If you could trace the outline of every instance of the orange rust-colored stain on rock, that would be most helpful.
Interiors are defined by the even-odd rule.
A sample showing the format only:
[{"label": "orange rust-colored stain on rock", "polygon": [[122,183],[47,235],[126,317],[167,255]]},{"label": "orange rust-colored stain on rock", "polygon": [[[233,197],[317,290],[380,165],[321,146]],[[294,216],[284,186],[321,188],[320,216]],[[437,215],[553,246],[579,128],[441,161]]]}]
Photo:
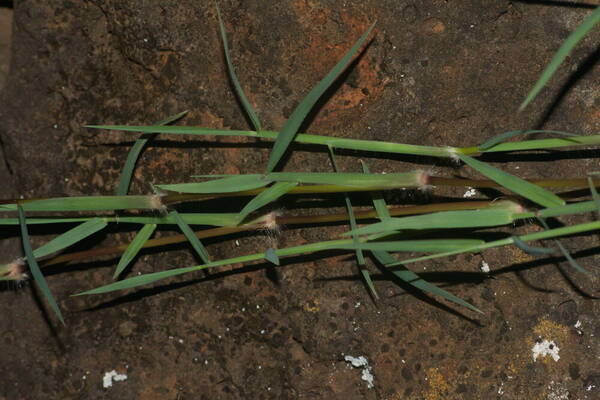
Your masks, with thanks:
[{"label": "orange rust-colored stain on rock", "polygon": [[429,35],[438,35],[444,32],[446,28],[445,24],[440,19],[436,18],[429,18],[422,23],[421,29],[424,34]]},{"label": "orange rust-colored stain on rock", "polygon": [[[322,33],[323,29],[315,32],[314,26],[324,26],[332,19],[333,11],[322,6],[317,7],[310,1],[299,0],[293,4],[300,23],[310,32],[308,46],[300,50],[302,59],[307,60],[311,74],[320,79],[326,75],[336,62],[340,60],[358,39],[368,28],[371,22],[368,16],[348,12],[340,14],[336,21],[339,25],[341,19],[342,29],[347,32],[344,36],[348,39],[341,43],[334,43]],[[327,102],[320,112],[317,123],[321,126],[326,126],[338,121],[352,118],[356,114],[349,112],[368,101],[372,101],[380,96],[386,83],[380,77],[381,71],[378,65],[372,63],[368,54],[363,54],[355,68],[354,74],[357,74],[356,85],[343,84]]]}]

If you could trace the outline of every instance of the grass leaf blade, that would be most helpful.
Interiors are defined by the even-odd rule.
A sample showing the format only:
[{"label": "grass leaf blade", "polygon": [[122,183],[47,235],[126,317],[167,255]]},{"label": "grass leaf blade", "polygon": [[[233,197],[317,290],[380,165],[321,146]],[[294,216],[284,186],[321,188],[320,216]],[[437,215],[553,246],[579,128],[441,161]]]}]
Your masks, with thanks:
[{"label": "grass leaf blade", "polygon": [[[578,263],[575,260],[570,253],[562,244],[559,239],[554,239],[555,244],[556,244],[563,255],[567,260],[573,268],[582,273],[589,275],[591,273],[584,268]],[[550,228],[544,219],[540,217],[537,218],[546,230],[549,230]]]},{"label": "grass leaf blade", "polygon": [[194,271],[199,269],[198,265],[197,266],[187,267],[174,269],[141,275],[115,282],[93,289],[72,295],[74,296],[98,294],[106,293],[118,290],[121,290],[133,288],[140,286],[149,284],[160,280],[179,275]]},{"label": "grass leaf blade", "polygon": [[[379,191],[375,192],[371,192],[371,195],[373,203],[379,219],[382,221],[392,218],[391,217],[385,201],[382,196],[382,193]],[[368,165],[364,161],[360,160],[365,174],[369,174],[370,172]]]},{"label": "grass leaf blade", "polygon": [[555,254],[556,250],[551,248],[539,247],[531,246],[526,243],[517,236],[513,236],[512,238],[514,245],[526,253],[532,255],[544,255]]},{"label": "grass leaf blade", "polygon": [[52,309],[62,324],[65,325],[64,319],[56,301],[51,292],[35,258],[30,242],[26,221],[25,212],[21,206],[17,206],[20,223],[20,226],[24,251],[33,278]]},{"label": "grass leaf blade", "polygon": [[[359,239],[357,235],[352,235],[353,245],[357,246],[355,252],[357,259],[358,266],[365,283],[369,289],[370,293],[374,300],[379,300],[379,297],[368,269],[367,268],[363,252],[359,247]],[[356,220],[350,198],[348,193],[344,193],[344,196],[351,230],[355,230],[357,227]],[[335,171],[338,172],[339,170],[335,157],[334,149],[329,145],[329,154]]]},{"label": "grass leaf blade", "polygon": [[[457,304],[479,313],[483,313],[481,310],[451,293],[444,290],[422,279],[415,273],[403,266],[398,266],[393,268],[388,268],[389,271],[403,281],[427,293],[437,295]],[[391,264],[395,264],[396,260],[388,253],[383,251],[373,251],[372,253],[381,264],[386,267]]]},{"label": "grass leaf blade", "polygon": [[367,39],[372,30],[375,25],[371,25],[367,30],[348,52],[318,84],[313,88],[292,113],[279,134],[273,146],[267,165],[266,172],[268,173],[273,171],[283,156],[291,142],[293,141],[302,123],[316,102],[346,68],[355,55]]},{"label": "grass leaf blade", "polygon": [[54,253],[74,244],[99,231],[108,225],[107,224],[106,220],[101,218],[95,218],[81,224],[58,236],[33,251],[34,258],[40,258],[50,254]]},{"label": "grass leaf blade", "polygon": [[145,224],[139,231],[129,245],[121,257],[118,264],[113,276],[113,279],[117,279],[122,272],[124,270],[140,251],[146,241],[148,240],[155,230],[158,224]]},{"label": "grass leaf blade", "polygon": [[218,18],[220,31],[229,77],[234,87],[236,93],[246,113],[251,121],[254,128],[257,132],[261,130],[261,124],[259,118],[250,102],[246,96],[240,83],[235,71],[235,68],[231,59],[229,50],[227,34],[221,15],[220,10],[217,4],[215,4]]},{"label": "grass leaf blade", "polygon": [[252,198],[240,212],[240,222],[244,220],[249,214],[266,205],[276,200],[287,193],[299,184],[295,182],[278,182]]},{"label": "grass leaf blade", "polygon": [[516,130],[502,133],[494,136],[487,140],[485,142],[478,146],[480,151],[484,151],[494,146],[503,142],[512,137],[522,135],[526,135],[536,133],[549,133],[557,135],[564,136],[576,137],[578,135],[570,133],[561,131],[545,130]]},{"label": "grass leaf blade", "polygon": [[264,175],[260,174],[244,174],[246,175],[232,176],[220,179],[216,179],[203,182],[191,183],[169,184],[155,185],[161,189],[175,192],[201,194],[230,193],[260,188],[265,186],[273,181],[267,179]]},{"label": "grass leaf blade", "polygon": [[571,52],[577,44],[596,24],[600,23],[600,7],[598,7],[574,30],[562,44],[549,63],[534,86],[528,94],[523,102],[519,107],[519,111],[522,111],[537,95],[546,84],[556,71],[564,60]]},{"label": "grass leaf blade", "polygon": [[[136,164],[140,155],[148,141],[154,138],[157,134],[142,134],[134,143],[129,152],[119,179],[119,183],[116,192],[116,196],[123,196],[127,194]],[[186,111],[176,114],[154,124],[160,126],[169,124],[176,121],[186,115],[188,111]]]},{"label": "grass leaf blade", "polygon": [[466,164],[506,188],[526,198],[531,201],[546,207],[552,207],[565,205],[565,201],[553,193],[541,187],[517,177],[471,157],[460,154],[456,155]]},{"label": "grass leaf blade", "polygon": [[265,259],[273,264],[278,266],[280,265],[280,261],[278,256],[273,248],[268,248],[265,252]]},{"label": "grass leaf blade", "polygon": [[190,227],[177,211],[173,210],[168,214],[173,217],[182,232],[186,237],[191,244],[194,249],[203,262],[208,264],[210,262],[208,253],[206,249]]}]

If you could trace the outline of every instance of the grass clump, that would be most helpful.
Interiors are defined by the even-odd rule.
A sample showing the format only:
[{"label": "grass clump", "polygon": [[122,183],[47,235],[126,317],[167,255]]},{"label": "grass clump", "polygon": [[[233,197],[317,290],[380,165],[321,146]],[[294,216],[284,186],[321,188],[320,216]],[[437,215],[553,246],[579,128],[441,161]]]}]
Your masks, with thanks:
[{"label": "grass clump", "polygon": [[[600,229],[599,221],[551,229],[544,219],[583,213],[598,212],[600,202],[593,179],[525,180],[486,163],[477,157],[488,153],[542,150],[600,145],[600,135],[578,135],[557,131],[529,130],[502,133],[480,144],[466,147],[438,147],[341,138],[297,132],[305,119],[320,98],[365,48],[374,29],[372,24],[332,69],[300,102],[280,131],[264,130],[257,114],[244,92],[230,57],[226,31],[218,9],[219,26],[228,74],[236,94],[254,130],[230,130],[172,125],[184,117],[185,111],[148,126],[96,125],[88,128],[141,133],[128,154],[115,196],[87,196],[7,201],[0,203],[0,213],[17,212],[17,217],[0,218],[0,225],[19,225],[22,237],[25,259],[0,266],[0,280],[23,280],[29,272],[60,321],[65,322],[40,268],[102,255],[121,255],[112,277],[117,281],[76,294],[89,295],[134,288],[183,274],[234,264],[267,261],[275,265],[283,264],[286,257],[332,250],[354,252],[358,269],[372,297],[376,300],[379,296],[368,267],[369,256],[381,268],[415,288],[476,312],[482,310],[451,293],[423,279],[407,266],[416,262],[463,253],[480,252],[493,247],[514,246],[534,255],[562,254],[578,272],[588,273],[570,254],[557,238]],[[192,177],[202,181],[156,184],[162,194],[128,195],[132,175],[138,159],[144,148],[157,134],[241,136],[269,139],[274,141],[264,173]],[[202,239],[223,237],[237,232],[276,228],[280,224],[293,225],[348,223],[348,232],[330,240],[283,248],[266,247],[254,253],[212,261]],[[449,158],[463,163],[488,179],[468,179],[434,176],[419,170],[401,173],[372,173],[363,161],[363,173],[341,172],[334,155],[338,149]],[[381,192],[402,189],[421,189],[431,186],[501,188],[514,195],[511,199],[443,202],[417,206],[389,207]],[[142,249],[169,245],[184,241],[188,242],[203,264],[161,271],[120,279]],[[277,201],[299,194],[337,194],[346,204],[345,214],[325,213],[313,216],[281,214],[265,211]],[[293,142],[321,145],[329,151],[334,172],[313,173],[276,171]],[[131,243],[79,252],[53,255],[119,222],[140,225]],[[537,94],[572,48],[600,19],[598,7],[565,42],[521,107],[525,107]],[[197,204],[207,199],[222,199],[235,196],[244,200],[239,212],[195,213],[178,210],[179,203]],[[485,241],[480,229],[503,227],[510,229],[515,222],[537,218],[544,231],[518,235],[510,233],[503,239]],[[28,226],[35,224],[70,224],[74,227],[34,250],[29,241]],[[568,196],[550,189],[565,187],[589,190],[591,198],[567,203]],[[356,209],[352,201],[353,192],[368,192],[372,198],[373,210]],[[177,226],[182,234],[151,239],[153,234],[164,225]],[[529,140],[513,140],[532,133],[548,134],[549,138]],[[551,239],[556,247],[537,247],[532,242]],[[399,260],[398,254],[423,254]],[[359,227],[360,221],[370,223]]]}]

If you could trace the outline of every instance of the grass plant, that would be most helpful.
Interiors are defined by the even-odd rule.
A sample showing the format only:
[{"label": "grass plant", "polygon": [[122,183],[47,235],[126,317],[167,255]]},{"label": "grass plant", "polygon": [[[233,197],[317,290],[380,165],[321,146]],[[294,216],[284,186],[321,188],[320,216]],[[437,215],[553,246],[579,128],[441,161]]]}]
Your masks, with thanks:
[{"label": "grass plant", "polygon": [[[225,26],[217,8],[218,23],[229,79],[254,130],[231,130],[172,125],[184,117],[186,112],[176,114],[149,126],[95,125],[88,128],[141,134],[128,154],[115,195],[9,200],[0,203],[1,226],[19,225],[26,258],[0,266],[0,280],[21,280],[25,277],[24,263],[55,314],[64,323],[63,316],[39,268],[106,255],[120,255],[111,283],[76,294],[90,295],[134,288],[183,274],[234,264],[266,261],[279,266],[286,257],[335,250],[355,253],[359,271],[373,299],[379,299],[369,268],[369,259],[404,282],[420,290],[476,312],[482,310],[422,278],[408,266],[420,261],[464,253],[481,252],[492,247],[515,246],[533,255],[563,255],[577,272],[588,273],[571,255],[557,238],[599,230],[600,222],[596,221],[550,229],[545,219],[600,211],[600,200],[593,177],[568,179],[525,180],[478,159],[482,154],[600,146],[600,135],[576,135],[564,132],[539,130],[509,131],[468,147],[427,146],[342,138],[297,132],[305,119],[322,96],[365,48],[374,29],[372,24],[332,69],[300,102],[280,131],[264,130],[257,113],[244,92],[231,58]],[[201,176],[190,182],[155,184],[158,194],[128,195],[129,187],[137,161],[144,148],[157,134],[237,136],[268,139],[274,141],[264,173]],[[324,241],[277,249],[268,247],[254,253],[212,261],[201,239],[227,236],[237,232],[256,231],[282,224],[289,226],[345,222],[349,229],[344,235]],[[449,158],[468,166],[488,179],[468,179],[434,176],[419,170],[401,173],[372,173],[364,161],[362,173],[341,172],[334,155],[339,148],[358,151]],[[437,203],[415,206],[389,207],[384,200],[383,191],[433,188],[442,186],[484,188],[499,188],[510,194],[511,198]],[[127,269],[142,249],[162,246],[188,241],[203,264],[126,277]],[[304,216],[287,212],[281,215],[268,210],[274,203],[299,194],[336,195],[345,202],[346,212]],[[306,143],[324,146],[331,156],[333,172],[279,172],[283,156],[292,149],[293,143]],[[141,225],[132,241],[118,246],[102,247],[74,253],[55,254],[117,223]],[[521,109],[532,101],[572,49],[600,20],[599,7],[568,38],[523,103]],[[207,199],[223,199],[231,197],[241,199],[239,212],[193,213],[177,210],[180,203],[200,204]],[[73,227],[35,250],[30,246],[28,225],[69,224]],[[537,219],[545,230],[518,235],[511,232],[514,222]],[[356,192],[370,193],[373,209],[355,208],[352,195]],[[506,238],[490,241],[483,240],[482,230],[503,226]],[[568,194],[555,192],[564,188],[588,190],[589,197],[568,202]],[[154,232],[166,225],[178,227],[182,234],[152,239]],[[550,239],[555,247],[539,247],[536,242]],[[531,133],[549,135],[542,139],[526,140]],[[360,227],[358,222],[371,222]]]}]

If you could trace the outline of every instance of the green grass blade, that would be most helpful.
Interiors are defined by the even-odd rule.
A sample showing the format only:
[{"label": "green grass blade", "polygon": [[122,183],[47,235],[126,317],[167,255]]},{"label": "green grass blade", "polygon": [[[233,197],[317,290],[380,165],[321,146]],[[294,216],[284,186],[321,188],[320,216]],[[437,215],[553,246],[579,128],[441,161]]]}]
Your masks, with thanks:
[{"label": "green grass blade", "polygon": [[598,7],[589,15],[586,18],[568,37],[563,43],[543,72],[540,77],[519,108],[520,111],[524,109],[537,95],[546,84],[556,71],[564,60],[571,52],[580,40],[596,25],[600,22],[600,7]]},{"label": "green grass blade", "polygon": [[[585,274],[589,275],[590,273],[578,263],[576,261],[571,255],[570,253],[562,244],[558,239],[554,239],[555,244],[556,244],[563,255],[567,260],[572,267],[578,271]],[[538,217],[538,219],[545,229],[548,230],[550,229],[546,222],[542,217]]]},{"label": "green grass blade", "polygon": [[[322,135],[299,133],[295,138],[296,142],[301,143],[328,146],[338,149],[343,149],[400,154],[408,154],[447,158],[454,157],[457,150],[451,147],[444,147],[424,146],[377,141],[333,137]],[[273,131],[255,131],[222,129],[188,126],[139,126],[117,125],[87,125],[86,127],[92,129],[114,130],[128,132],[159,133],[180,135],[221,136],[237,136],[259,138],[274,140],[279,136],[279,132]],[[600,142],[599,136],[595,141]]]},{"label": "green grass blade", "polygon": [[450,293],[422,279],[415,273],[403,266],[398,266],[391,268],[387,267],[392,264],[396,264],[396,260],[391,255],[384,251],[374,251],[373,254],[377,260],[393,274],[403,281],[427,293],[439,296],[449,301],[479,313],[484,313],[473,305]]},{"label": "green grass blade", "polygon": [[224,26],[219,8],[217,4],[215,4],[218,18],[220,31],[229,77],[235,89],[235,91],[245,111],[250,119],[255,130],[260,132],[261,128],[261,124],[259,118],[247,97],[245,95],[235,71],[230,55],[226,30]]},{"label": "green grass blade", "polygon": [[590,193],[591,191],[593,201],[596,207],[596,211],[599,215],[600,213],[600,196],[597,191],[594,183],[591,177],[588,177],[587,179],[589,187],[590,187]]},{"label": "green grass blade", "polygon": [[194,183],[166,184],[156,185],[159,189],[183,193],[205,194],[220,193],[230,193],[261,188],[273,182],[267,179],[263,174],[246,174],[244,175],[234,176],[202,182]]},{"label": "green grass blade", "polygon": [[487,140],[479,146],[480,151],[484,151],[494,146],[503,142],[512,137],[523,135],[527,135],[535,133],[549,133],[557,135],[564,136],[576,137],[577,135],[571,133],[559,131],[547,130],[516,130],[502,133],[494,136]]},{"label": "green grass blade", "polygon": [[339,245],[341,249],[349,249],[358,246],[357,248],[368,251],[406,252],[433,252],[435,253],[451,251],[467,247],[481,245],[484,241],[476,239],[428,239],[424,240],[411,240],[393,241],[371,242],[362,242],[356,244]]},{"label": "green grass blade", "polygon": [[[130,209],[157,209],[161,206],[156,196],[140,195],[134,195],[132,196],[92,196],[70,197],[54,198],[35,200],[22,200],[19,205],[26,211],[64,211],[106,211]],[[3,204],[0,208],[3,211],[17,211],[17,204]]]},{"label": "green grass blade", "polygon": [[182,232],[186,237],[200,258],[204,263],[210,263],[208,252],[190,227],[177,211],[173,210],[168,214],[173,217]]},{"label": "green grass blade", "polygon": [[[438,147],[414,145],[390,142],[342,138],[314,134],[298,133],[294,141],[298,143],[330,146],[336,149],[344,149],[368,152],[377,152],[389,154],[405,154],[446,158],[455,158],[457,153],[464,154],[476,154],[482,151],[476,146],[457,148],[445,146]],[[160,133],[180,135],[221,136],[239,136],[274,140],[278,137],[279,133],[275,131],[250,131],[219,129],[189,126],[138,126],[116,125],[88,125],[87,128],[96,129],[116,130],[127,132]],[[568,138],[552,138],[500,143],[482,152],[507,152],[587,146],[600,146],[600,134],[584,136],[576,136]]]},{"label": "green grass blade", "polygon": [[533,202],[541,205],[545,207],[552,207],[566,204],[562,199],[553,193],[541,187],[524,180],[473,158],[465,155],[458,154],[458,156],[463,162],[487,177],[493,180],[504,187],[524,197]]},{"label": "green grass blade", "polygon": [[280,172],[265,174],[255,174],[233,175],[204,182],[192,183],[168,184],[157,185],[159,189],[187,193],[228,193],[256,189],[267,185],[272,182],[295,182],[299,184],[324,184],[337,185],[343,187],[362,187],[367,189],[373,187],[388,189],[414,187],[421,187],[427,175],[421,171],[415,171],[406,173],[374,174],[348,173],[319,173],[297,172]]},{"label": "green grass blade", "polygon": [[286,172],[270,173],[265,176],[270,180],[279,182],[283,181],[294,182],[305,184],[333,184],[341,186],[354,187],[380,187],[393,189],[394,188],[421,187],[425,178],[425,174],[419,171],[404,173],[376,174],[352,173],[318,173]]},{"label": "green grass blade", "polygon": [[[556,238],[586,232],[591,232],[600,229],[600,221],[591,222],[552,229],[518,236],[521,241],[526,242],[537,240]],[[400,264],[405,264],[453,255],[470,252],[480,252],[486,249],[514,244],[513,237],[510,238],[502,239],[495,241],[487,242],[479,245],[471,246],[451,251],[403,260],[397,263]]]},{"label": "green grass blade", "polygon": [[[587,136],[575,136],[567,138],[550,138],[544,139],[526,140],[515,142],[504,142],[482,151],[483,153],[525,151],[534,150],[553,149],[567,147],[595,146],[600,145],[600,135],[591,135]],[[461,153],[463,150],[459,148],[458,152]]]},{"label": "green grass blade", "polygon": [[[136,140],[129,152],[119,179],[119,183],[116,191],[116,195],[123,196],[127,194],[136,164],[140,154],[149,140],[153,139],[156,134],[144,134]],[[169,117],[154,124],[156,125],[166,125],[176,121],[186,115],[188,111],[185,111]]]},{"label": "green grass blade", "polygon": [[[238,225],[239,213],[180,213],[181,218],[190,225],[227,226],[232,227]],[[162,216],[122,216],[102,217],[107,222],[140,224],[159,224],[163,225],[176,224],[175,219],[171,216],[166,215]],[[28,225],[38,224],[81,223],[94,219],[93,217],[55,218],[49,218],[42,217],[38,218],[27,218]],[[0,218],[0,226],[7,225],[19,225],[19,218]]]},{"label": "green grass blade", "polygon": [[516,236],[513,236],[512,238],[514,245],[526,253],[532,255],[547,255],[556,253],[555,249],[540,247],[531,246],[526,243]]},{"label": "green grass blade", "polygon": [[[352,235],[353,244],[357,246],[355,252],[357,259],[358,267],[365,283],[371,295],[374,300],[379,300],[379,297],[368,269],[365,260],[362,250],[358,248],[359,240],[358,236]],[[350,198],[348,193],[344,193],[345,202],[347,210],[351,230],[355,230],[357,227],[356,220]],[[329,146],[329,154],[336,174],[339,170],[335,156],[334,149]]]},{"label": "green grass blade", "polygon": [[453,229],[498,226],[505,225],[513,222],[513,213],[506,209],[493,209],[446,211],[420,215],[398,218],[390,218],[378,223],[365,226],[345,234],[346,236],[354,234],[361,235],[366,235],[403,230]]},{"label": "green grass blade", "polygon": [[279,182],[257,195],[251,200],[246,205],[241,211],[239,215],[240,219],[238,220],[241,222],[251,213],[266,205],[271,203],[287,193],[299,184],[295,182]]},{"label": "green grass blade", "polygon": [[566,258],[570,265],[578,271],[587,275],[590,275],[590,272],[584,268],[578,263],[575,260],[571,255],[570,253],[559,240],[555,240],[555,242],[563,255]]},{"label": "green grass blade", "polygon": [[180,268],[137,276],[119,281],[90,290],[79,293],[71,296],[89,295],[106,293],[118,290],[128,289],[149,284],[160,280],[179,275],[198,270],[198,266],[194,266],[190,267]]},{"label": "green grass blade", "polygon": [[[377,191],[378,192],[371,192],[372,200],[379,219],[383,221],[391,218],[390,214],[384,199],[383,198],[381,192]],[[369,174],[370,173],[368,165],[364,161],[360,160],[365,174]]]},{"label": "green grass blade", "polygon": [[113,276],[113,279],[117,279],[122,272],[136,256],[139,252],[143,246],[145,242],[149,239],[155,230],[157,226],[156,224],[145,224],[136,235],[127,248],[121,257],[118,264]]},{"label": "green grass blade", "polygon": [[94,218],[75,227],[51,240],[33,251],[34,258],[40,258],[56,252],[74,244],[99,231],[108,225],[107,224],[106,220],[101,218]]},{"label": "green grass blade", "polygon": [[356,43],[322,80],[313,88],[292,113],[279,134],[274,144],[267,164],[266,171],[268,173],[273,171],[283,156],[291,142],[292,142],[305,118],[318,100],[323,94],[347,67],[355,55],[367,39],[374,26],[372,24]]},{"label": "green grass blade", "polygon": [[268,248],[265,252],[265,259],[273,264],[278,266],[280,265],[280,261],[278,256],[276,252],[273,248]]},{"label": "green grass blade", "polygon": [[65,325],[64,319],[56,301],[51,292],[35,258],[30,242],[26,221],[25,213],[22,207],[17,206],[18,214],[19,214],[20,226],[24,251],[30,270],[34,280],[40,289],[43,295],[54,312],[62,324]]}]

